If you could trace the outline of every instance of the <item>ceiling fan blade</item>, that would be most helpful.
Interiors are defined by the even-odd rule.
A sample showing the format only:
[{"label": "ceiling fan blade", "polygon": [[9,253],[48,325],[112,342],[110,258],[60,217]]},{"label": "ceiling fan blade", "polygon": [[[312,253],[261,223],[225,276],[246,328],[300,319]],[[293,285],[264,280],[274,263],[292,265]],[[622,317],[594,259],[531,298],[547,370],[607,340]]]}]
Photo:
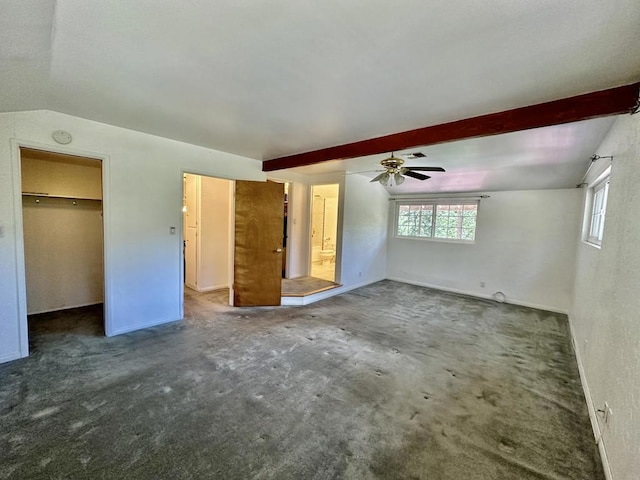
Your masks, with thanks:
[{"label": "ceiling fan blade", "polygon": [[438,172],[445,172],[445,169],[441,167],[418,167],[420,166],[412,167],[408,166],[406,167],[402,167],[404,168],[408,171],[419,171]]},{"label": "ceiling fan blade", "polygon": [[386,169],[384,172],[373,178],[370,182],[371,183],[379,181],[382,178],[387,174]]},{"label": "ceiling fan blade", "polygon": [[408,172],[403,173],[407,176],[420,180],[426,180],[432,177],[418,173],[410,171],[406,171]]}]

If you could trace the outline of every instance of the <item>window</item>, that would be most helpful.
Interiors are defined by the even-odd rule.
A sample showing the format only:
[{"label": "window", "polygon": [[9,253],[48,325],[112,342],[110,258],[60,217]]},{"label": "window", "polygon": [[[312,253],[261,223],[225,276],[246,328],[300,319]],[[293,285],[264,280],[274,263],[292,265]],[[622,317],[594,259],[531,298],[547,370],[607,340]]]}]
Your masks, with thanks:
[{"label": "window", "polygon": [[395,235],[401,237],[438,239],[471,242],[475,241],[475,234],[478,205],[478,201],[452,203],[437,201],[431,202],[397,202]]},{"label": "window", "polygon": [[592,188],[592,197],[590,223],[587,239],[588,242],[598,245],[601,245],[602,241],[609,186],[609,179],[608,176],[596,184]]}]

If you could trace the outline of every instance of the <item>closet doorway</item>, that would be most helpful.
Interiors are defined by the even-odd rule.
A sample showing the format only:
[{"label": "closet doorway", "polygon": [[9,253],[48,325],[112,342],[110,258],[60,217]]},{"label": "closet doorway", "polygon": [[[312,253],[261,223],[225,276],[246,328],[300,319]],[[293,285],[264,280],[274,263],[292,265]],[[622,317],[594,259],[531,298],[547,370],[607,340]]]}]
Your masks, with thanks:
[{"label": "closet doorway", "polygon": [[20,158],[27,317],[30,344],[35,345],[57,338],[57,334],[105,335],[104,295],[104,258],[102,160],[29,148],[20,147]]}]

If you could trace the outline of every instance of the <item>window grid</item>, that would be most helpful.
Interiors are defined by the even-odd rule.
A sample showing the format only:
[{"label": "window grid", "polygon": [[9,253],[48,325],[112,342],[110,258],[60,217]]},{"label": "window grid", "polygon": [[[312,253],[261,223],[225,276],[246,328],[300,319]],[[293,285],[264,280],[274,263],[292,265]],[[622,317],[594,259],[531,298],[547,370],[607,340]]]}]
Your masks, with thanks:
[{"label": "window grid", "polygon": [[587,240],[589,242],[597,245],[601,245],[603,236],[606,209],[609,185],[609,181],[608,178],[599,184],[593,187],[593,193],[591,219],[589,233]]},{"label": "window grid", "polygon": [[396,225],[396,236],[403,237],[426,238],[471,242],[475,241],[475,236],[478,202],[456,203],[447,203],[434,202],[425,204],[399,203],[397,208]]}]

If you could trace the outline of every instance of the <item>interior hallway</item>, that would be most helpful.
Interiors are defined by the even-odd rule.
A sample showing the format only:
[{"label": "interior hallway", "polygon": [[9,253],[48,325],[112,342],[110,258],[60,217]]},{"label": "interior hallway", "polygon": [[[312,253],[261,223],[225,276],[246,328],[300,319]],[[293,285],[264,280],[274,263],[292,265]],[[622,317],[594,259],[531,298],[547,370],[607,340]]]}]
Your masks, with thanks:
[{"label": "interior hallway", "polygon": [[40,316],[33,324],[32,356],[0,366],[0,478],[80,478],[371,479],[603,479],[570,343],[565,316],[386,281],[303,307],[232,308],[213,293],[190,293],[185,300],[185,321],[110,338],[101,337],[91,316],[100,315],[99,309],[75,309],[88,323]]}]

